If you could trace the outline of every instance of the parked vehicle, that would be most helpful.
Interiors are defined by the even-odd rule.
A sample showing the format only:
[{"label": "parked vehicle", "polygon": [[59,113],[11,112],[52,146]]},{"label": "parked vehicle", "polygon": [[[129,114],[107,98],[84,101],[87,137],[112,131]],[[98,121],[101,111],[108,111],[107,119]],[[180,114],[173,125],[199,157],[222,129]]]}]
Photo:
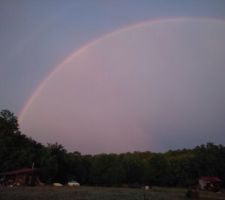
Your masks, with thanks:
[{"label": "parked vehicle", "polygon": [[79,187],[80,185],[81,184],[76,181],[69,181],[68,184],[68,186]]}]

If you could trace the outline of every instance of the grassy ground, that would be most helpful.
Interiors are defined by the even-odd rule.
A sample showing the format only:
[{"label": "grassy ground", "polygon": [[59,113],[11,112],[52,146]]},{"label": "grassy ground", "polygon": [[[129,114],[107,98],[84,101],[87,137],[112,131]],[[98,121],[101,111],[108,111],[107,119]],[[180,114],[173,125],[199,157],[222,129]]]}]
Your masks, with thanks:
[{"label": "grassy ground", "polygon": [[[145,200],[186,200],[185,194],[187,189],[173,188],[154,188],[151,190],[145,192],[145,195],[143,189],[116,188],[92,187],[81,187],[77,188],[69,187],[61,187],[55,188],[57,187],[44,186],[46,187],[16,187],[12,188],[0,187],[0,200],[51,200],[49,199],[58,200]],[[200,192],[200,200],[225,200],[225,194],[223,193]]]}]

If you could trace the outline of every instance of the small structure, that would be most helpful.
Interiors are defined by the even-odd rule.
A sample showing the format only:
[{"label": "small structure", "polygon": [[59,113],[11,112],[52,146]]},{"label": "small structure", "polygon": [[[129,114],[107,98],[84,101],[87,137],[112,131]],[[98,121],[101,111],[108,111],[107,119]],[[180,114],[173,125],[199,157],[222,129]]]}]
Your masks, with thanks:
[{"label": "small structure", "polygon": [[221,179],[215,176],[212,176],[208,177],[201,177],[199,180],[199,186],[201,190],[216,191],[214,192],[219,191],[221,182]]},{"label": "small structure", "polygon": [[24,169],[19,169],[17,170],[0,173],[0,177],[1,182],[0,183],[1,185],[10,186],[26,186],[42,185],[44,184],[40,181],[38,176],[37,175],[37,169],[33,168],[22,168]]}]

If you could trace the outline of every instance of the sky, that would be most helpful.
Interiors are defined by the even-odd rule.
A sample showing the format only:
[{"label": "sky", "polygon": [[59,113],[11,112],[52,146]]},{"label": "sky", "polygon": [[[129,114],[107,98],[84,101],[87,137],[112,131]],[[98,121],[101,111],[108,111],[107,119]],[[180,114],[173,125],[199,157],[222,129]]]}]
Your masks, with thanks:
[{"label": "sky", "polygon": [[9,109],[19,117],[21,131],[44,144],[58,142],[70,151],[79,151],[83,153],[102,153],[136,151],[165,151],[170,149],[189,148],[203,143],[210,142],[225,144],[224,134],[225,130],[225,100],[224,78],[225,70],[225,1],[221,0],[210,1],[204,0],[173,0],[169,1],[165,0],[81,0],[72,1],[54,0],[19,0],[0,0],[0,92],[1,96],[0,109]]}]

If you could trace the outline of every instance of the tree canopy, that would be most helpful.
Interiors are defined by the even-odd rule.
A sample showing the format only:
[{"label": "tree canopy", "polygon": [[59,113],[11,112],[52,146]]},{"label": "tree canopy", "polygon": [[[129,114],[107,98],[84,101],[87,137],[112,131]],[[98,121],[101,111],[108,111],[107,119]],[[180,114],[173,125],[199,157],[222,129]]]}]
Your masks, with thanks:
[{"label": "tree canopy", "polygon": [[82,155],[79,151],[69,152],[60,144],[49,144],[45,146],[28,137],[20,132],[18,122],[16,116],[8,110],[1,110],[0,115],[0,172],[17,169],[25,167],[31,167],[33,162],[39,170],[40,176],[43,182],[48,183],[58,181],[62,183],[75,179],[82,184],[110,186],[120,186],[124,185],[136,187],[144,184],[164,186],[186,186],[195,183],[200,176],[217,176],[221,178],[224,184],[225,178],[225,147],[222,145],[217,145],[209,143],[198,146],[193,149],[171,150],[165,153],[143,152],[131,152],[116,154]]}]

